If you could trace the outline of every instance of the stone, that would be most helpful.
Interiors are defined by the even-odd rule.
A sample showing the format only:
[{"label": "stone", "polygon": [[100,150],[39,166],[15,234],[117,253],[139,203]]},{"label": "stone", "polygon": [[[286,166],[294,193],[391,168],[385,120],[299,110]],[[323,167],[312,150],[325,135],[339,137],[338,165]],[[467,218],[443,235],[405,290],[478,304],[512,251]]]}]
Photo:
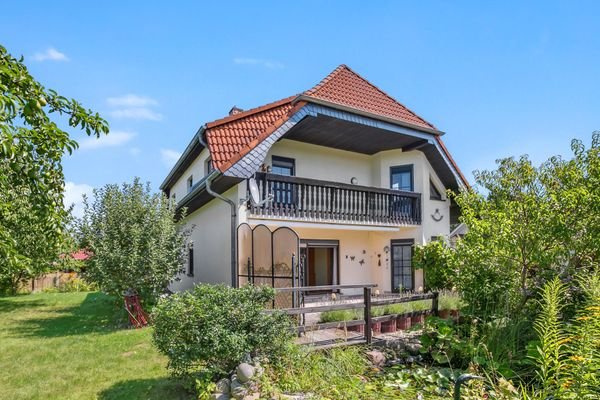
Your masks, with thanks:
[{"label": "stone", "polygon": [[419,355],[420,350],[422,347],[423,346],[419,343],[408,343],[405,348],[408,353],[414,356]]},{"label": "stone", "polygon": [[260,393],[256,392],[252,393],[247,395],[243,397],[243,400],[259,400],[260,398]]},{"label": "stone", "polygon": [[374,366],[379,367],[383,366],[385,363],[386,359],[384,354],[380,351],[375,350],[371,350],[371,351],[366,352],[366,355],[369,360]]},{"label": "stone", "polygon": [[238,380],[243,383],[250,381],[254,376],[255,374],[255,368],[251,365],[247,363],[242,363],[240,364],[239,364],[236,370]]},{"label": "stone", "polygon": [[231,382],[228,378],[224,378],[217,381],[216,385],[216,389],[215,391],[219,393],[230,393],[231,387]]},{"label": "stone", "polygon": [[237,377],[233,377],[231,381],[230,389],[230,393],[232,397],[238,400],[240,400],[244,398],[248,393],[248,389],[242,382],[241,383]]}]

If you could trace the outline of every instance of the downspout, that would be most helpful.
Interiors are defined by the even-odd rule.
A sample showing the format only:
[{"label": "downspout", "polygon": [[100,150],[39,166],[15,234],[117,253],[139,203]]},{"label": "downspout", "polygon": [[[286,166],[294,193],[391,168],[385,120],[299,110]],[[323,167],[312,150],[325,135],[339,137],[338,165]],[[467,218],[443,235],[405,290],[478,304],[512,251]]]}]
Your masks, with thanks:
[{"label": "downspout", "polygon": [[[227,203],[230,205],[231,213],[230,231],[231,237],[231,270],[232,288],[238,288],[237,253],[237,239],[236,235],[237,215],[237,204],[232,200],[212,190],[212,182],[220,175],[215,169],[207,178],[206,183],[206,190],[210,195]],[[199,133],[198,131],[198,141],[207,149],[207,145],[203,138],[204,129],[203,127]]]}]

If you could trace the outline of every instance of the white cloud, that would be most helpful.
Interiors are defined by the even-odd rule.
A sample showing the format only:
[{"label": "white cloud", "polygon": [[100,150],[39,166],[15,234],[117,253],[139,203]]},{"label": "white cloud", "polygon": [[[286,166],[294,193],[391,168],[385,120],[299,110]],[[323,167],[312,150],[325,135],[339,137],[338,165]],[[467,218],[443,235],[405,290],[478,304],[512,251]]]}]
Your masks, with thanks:
[{"label": "white cloud", "polygon": [[107,135],[103,135],[99,138],[89,137],[83,140],[79,144],[79,148],[82,150],[88,150],[106,147],[116,147],[124,144],[128,142],[135,137],[136,134],[132,132],[122,131],[112,131]]},{"label": "white cloud", "polygon": [[85,184],[78,184],[69,181],[65,183],[65,192],[63,202],[65,208],[69,208],[73,204],[73,209],[72,214],[76,217],[81,218],[83,215],[83,196],[84,194],[89,197],[92,195],[93,187],[89,185]]},{"label": "white cloud", "polygon": [[63,53],[59,51],[52,47],[51,47],[43,52],[37,52],[32,56],[32,60],[41,62],[44,61],[69,61],[69,58]]},{"label": "white cloud", "polygon": [[284,68],[284,64],[280,62],[276,61],[263,59],[253,58],[245,58],[236,58],[232,61],[236,64],[241,65],[256,65],[264,67],[270,69],[280,69]]},{"label": "white cloud", "polygon": [[107,113],[114,118],[121,119],[127,119],[146,120],[159,121],[163,119],[163,115],[155,111],[152,107],[157,106],[158,102],[154,98],[132,94],[126,94],[126,95],[115,97],[110,97],[106,99],[108,105],[113,108],[113,109]]},{"label": "white cloud", "polygon": [[116,97],[110,97],[106,100],[109,106],[116,107],[138,107],[155,106],[159,103],[154,99],[149,97],[132,94],[127,94],[122,96]]},{"label": "white cloud", "polygon": [[132,108],[126,108],[109,111],[109,115],[115,118],[122,119],[130,119],[147,120],[158,121],[162,120],[163,116],[159,113],[145,107],[134,107]]},{"label": "white cloud", "polygon": [[170,168],[175,164],[180,157],[181,153],[174,150],[168,149],[162,149],[160,150],[161,154],[161,158],[164,165]]}]

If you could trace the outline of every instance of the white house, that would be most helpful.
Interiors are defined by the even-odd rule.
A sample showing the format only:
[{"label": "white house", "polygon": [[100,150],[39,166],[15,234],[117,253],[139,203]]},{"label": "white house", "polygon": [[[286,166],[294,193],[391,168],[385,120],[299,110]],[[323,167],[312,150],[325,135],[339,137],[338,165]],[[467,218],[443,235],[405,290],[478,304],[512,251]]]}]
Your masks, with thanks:
[{"label": "white house", "polygon": [[[443,133],[347,67],[341,65],[314,87],[302,93],[250,110],[232,109],[227,117],[205,124],[200,128],[162,184],[161,189],[174,200],[178,209],[188,209],[183,223],[193,226],[186,273],[173,286],[174,291],[186,289],[199,282],[224,282],[236,286],[250,281],[274,286],[352,284],[376,283],[381,290],[417,289],[423,286],[422,272],[413,270],[411,263],[412,247],[450,233],[450,225],[456,221],[456,208],[446,196],[446,189],[461,190],[469,185],[442,142]],[[254,202],[249,189],[250,180],[256,189]]]}]

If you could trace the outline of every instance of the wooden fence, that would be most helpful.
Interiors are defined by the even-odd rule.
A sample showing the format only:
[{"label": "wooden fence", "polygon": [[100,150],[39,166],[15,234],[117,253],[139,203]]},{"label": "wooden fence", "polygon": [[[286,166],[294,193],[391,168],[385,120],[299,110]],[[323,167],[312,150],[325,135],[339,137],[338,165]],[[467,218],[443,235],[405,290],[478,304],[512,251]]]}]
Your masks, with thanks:
[{"label": "wooden fence", "polygon": [[[275,292],[280,293],[290,292],[299,294],[304,293],[351,289],[363,289],[362,302],[342,303],[325,305],[305,306],[275,310],[270,310],[267,312],[281,311],[289,315],[294,316],[331,311],[344,310],[363,309],[363,319],[357,320],[343,321],[344,327],[350,327],[364,325],[364,336],[361,341],[371,345],[373,337],[373,324],[380,322],[390,321],[404,315],[438,315],[439,293],[435,292],[404,296],[400,295],[380,299],[376,297],[373,299],[372,290],[378,285],[372,284],[362,285],[334,285],[322,286],[277,288]],[[430,310],[425,310],[415,311],[405,314],[383,315],[384,316],[373,317],[373,307],[385,306],[419,301],[423,300],[432,300],[432,305]],[[336,321],[332,322],[320,323],[307,326],[301,323],[297,328],[298,333],[336,328],[340,327],[341,322]]]},{"label": "wooden fence", "polygon": [[28,290],[32,292],[37,292],[42,291],[49,288],[57,288],[66,283],[78,277],[78,274],[74,272],[64,272],[58,271],[56,272],[48,273],[34,279],[31,279],[22,284],[22,290]]}]

